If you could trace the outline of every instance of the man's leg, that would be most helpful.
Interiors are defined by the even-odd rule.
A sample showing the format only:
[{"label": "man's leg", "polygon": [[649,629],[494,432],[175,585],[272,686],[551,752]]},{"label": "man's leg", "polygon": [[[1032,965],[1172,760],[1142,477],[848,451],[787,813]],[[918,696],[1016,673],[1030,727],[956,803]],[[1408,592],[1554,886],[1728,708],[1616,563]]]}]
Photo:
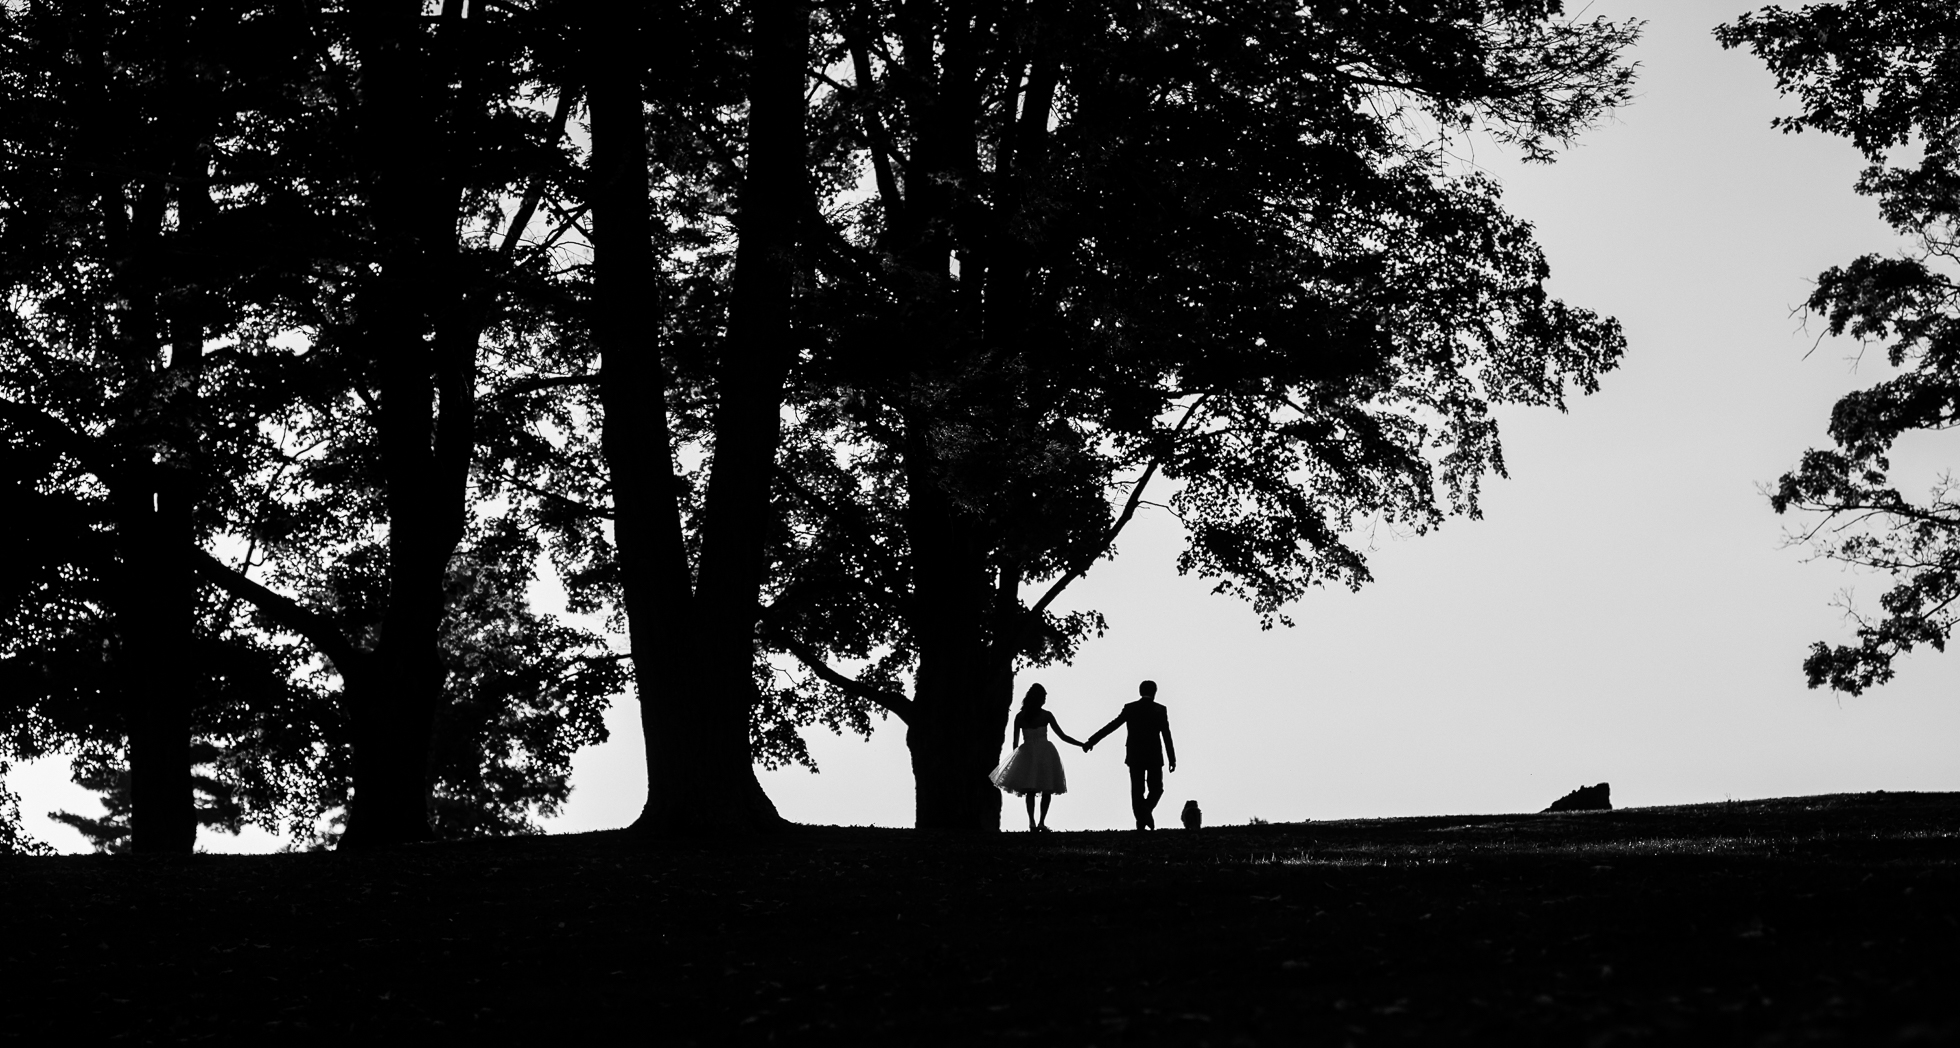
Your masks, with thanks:
[{"label": "man's leg", "polygon": [[1154,810],[1163,795],[1163,770],[1161,766],[1152,766],[1146,769],[1147,794],[1141,801],[1141,820],[1154,830]]},{"label": "man's leg", "polygon": [[1149,809],[1146,802],[1147,773],[1151,770],[1143,766],[1129,765],[1128,769],[1130,778],[1132,806],[1137,830],[1145,829],[1150,821]]}]

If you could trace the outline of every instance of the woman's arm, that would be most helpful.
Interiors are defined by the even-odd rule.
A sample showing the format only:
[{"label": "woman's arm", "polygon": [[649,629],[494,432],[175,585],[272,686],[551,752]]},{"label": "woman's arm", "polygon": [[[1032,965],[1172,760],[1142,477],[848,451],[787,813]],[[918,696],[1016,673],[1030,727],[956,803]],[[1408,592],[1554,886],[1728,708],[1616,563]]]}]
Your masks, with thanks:
[{"label": "woman's arm", "polygon": [[1052,728],[1056,736],[1064,741],[1079,747],[1083,745],[1079,740],[1072,738],[1065,733],[1051,711],[1048,715],[1049,724]]}]

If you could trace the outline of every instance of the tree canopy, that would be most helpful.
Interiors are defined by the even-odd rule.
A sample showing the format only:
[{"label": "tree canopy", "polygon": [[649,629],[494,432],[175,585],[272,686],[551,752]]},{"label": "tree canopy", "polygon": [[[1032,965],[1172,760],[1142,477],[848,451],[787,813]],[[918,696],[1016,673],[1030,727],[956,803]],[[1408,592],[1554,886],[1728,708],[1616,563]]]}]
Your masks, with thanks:
[{"label": "tree canopy", "polygon": [[1806,451],[1797,468],[1780,477],[1770,497],[1774,511],[1817,515],[1801,535],[1820,556],[1888,574],[1893,580],[1875,610],[1849,607],[1857,631],[1854,644],[1816,641],[1803,665],[1809,683],[1855,694],[1892,679],[1896,658],[1922,645],[1943,651],[1960,615],[1960,491],[1945,477],[1923,498],[1910,497],[1892,481],[1891,450],[1909,432],[1947,430],[1960,421],[1960,288],[1954,267],[1960,236],[1960,9],[1937,0],[1853,0],[1792,9],[1764,8],[1717,30],[1724,47],[1747,47],[1765,61],[1781,91],[1799,101],[1802,111],[1775,121],[1785,132],[1820,131],[1849,139],[1869,162],[1855,189],[1877,199],[1882,217],[1916,246],[1898,255],[1867,255],[1821,273],[1806,307],[1825,320],[1827,333],[1881,346],[1895,376],[1840,398],[1828,422],[1833,447]]}]

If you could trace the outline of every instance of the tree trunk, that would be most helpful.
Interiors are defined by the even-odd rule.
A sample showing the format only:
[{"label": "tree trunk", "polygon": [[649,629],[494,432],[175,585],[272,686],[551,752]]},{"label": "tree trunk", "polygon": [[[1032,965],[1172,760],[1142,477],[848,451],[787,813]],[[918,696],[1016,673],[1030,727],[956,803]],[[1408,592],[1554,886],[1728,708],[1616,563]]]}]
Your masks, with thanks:
[{"label": "tree trunk", "polygon": [[345,847],[385,846],[432,837],[428,816],[429,748],[442,681],[438,642],[444,608],[443,577],[461,531],[466,490],[452,474],[468,465],[468,389],[458,389],[454,346],[439,353],[430,341],[430,315],[455,317],[464,307],[455,272],[454,199],[435,115],[440,89],[419,35],[420,0],[395,0],[367,9],[360,31],[361,102],[370,207],[375,218],[379,269],[362,291],[360,325],[380,385],[377,424],[384,495],[389,522],[388,593],[371,673],[365,682],[345,681],[353,724],[354,782]]},{"label": "tree trunk", "polygon": [[[759,700],[755,676],[756,633],[767,546],[774,524],[771,499],[785,383],[795,355],[792,314],[798,271],[798,228],[808,204],[805,165],[805,87],[810,15],[805,4],[764,1],[750,4],[751,38],[747,156],[738,214],[739,241],[734,271],[728,335],[718,364],[714,459],[705,502],[697,605],[707,633],[703,650],[711,685],[699,698],[705,709],[703,744],[713,785],[699,803],[723,810],[707,817],[717,824],[736,819],[761,828],[781,821],[754,777],[749,720]],[[664,818],[686,822],[686,813],[668,811]]]},{"label": "tree trunk", "polygon": [[[677,803],[700,777],[698,706],[690,699],[705,690],[699,676],[699,625],[692,613],[692,580],[673,471],[673,435],[666,402],[666,383],[656,338],[663,314],[653,254],[642,74],[639,63],[620,61],[595,64],[588,91],[593,147],[589,187],[594,235],[594,331],[600,351],[601,443],[611,479],[615,545],[641,712],[649,794],[639,824],[652,824],[658,806]],[[590,7],[589,42],[596,53],[640,55],[645,39],[645,6],[625,3]]]},{"label": "tree trunk", "polygon": [[[196,266],[186,267],[189,279],[170,259],[160,267],[179,279],[164,308],[171,351],[161,401],[162,465],[141,467],[125,475],[136,480],[136,503],[124,517],[135,530],[134,575],[142,590],[130,596],[135,606],[136,637],[125,634],[125,652],[138,657],[122,668],[128,716],[133,851],[188,854],[195,849],[197,813],[191,763],[192,736],[199,668],[195,661],[197,625],[196,509],[203,490],[199,389],[205,345],[206,292]],[[174,66],[172,80],[180,106],[169,128],[175,132],[172,180],[177,207],[176,242],[195,244],[218,209],[210,197],[208,159],[213,110],[209,88],[196,77],[193,60],[186,58]]]},{"label": "tree trunk", "polygon": [[913,629],[919,655],[907,740],[915,777],[915,824],[918,828],[998,831],[1002,800],[987,774],[997,765],[1006,728],[1013,684],[1012,655],[1002,658],[989,643],[987,619],[991,606],[986,544],[973,522],[941,486],[938,458],[930,451],[930,420],[920,411],[908,423],[906,462],[908,477],[907,535],[912,549],[915,583]]},{"label": "tree trunk", "polygon": [[[672,468],[673,440],[658,349],[646,333],[658,330],[642,85],[639,70],[614,62],[595,69],[590,95],[594,148],[591,191],[595,226],[595,327],[601,350],[602,443],[613,480],[614,526],[646,741],[649,796],[635,829],[653,833],[750,831],[772,828],[782,822],[754,776],[748,723],[757,698],[753,676],[757,606],[771,521],[770,495],[784,379],[793,359],[789,311],[794,290],[796,226],[803,202],[803,95],[809,12],[800,4],[758,3],[754,9],[748,166],[742,195],[730,333],[718,379],[714,461],[702,521],[702,551],[698,585],[689,566]],[[603,5],[589,23],[595,43],[609,51],[645,37],[644,12],[629,5]]]},{"label": "tree trunk", "polygon": [[437,642],[444,605],[443,574],[450,550],[440,544],[436,519],[442,510],[432,445],[433,415],[427,351],[417,333],[419,313],[401,307],[375,328],[394,337],[383,367],[378,426],[388,520],[387,594],[372,674],[362,683],[343,677],[352,721],[354,791],[344,843],[350,847],[381,846],[429,838],[427,786],[429,742],[442,679]]},{"label": "tree trunk", "polygon": [[1000,761],[1012,702],[1013,674],[1011,659],[998,658],[983,644],[921,645],[915,691],[915,714],[906,735],[915,778],[915,825],[922,829],[947,829],[989,832],[999,830],[1003,795],[988,776]]},{"label": "tree trunk", "polygon": [[[919,654],[907,738],[915,780],[915,825],[920,828],[997,831],[1003,799],[987,775],[998,763],[1011,701],[1014,661],[991,650],[989,620],[992,603],[988,543],[979,520],[957,505],[945,486],[949,464],[936,451],[933,427],[957,421],[946,416],[957,399],[932,396],[907,410],[903,455],[908,486],[904,524],[914,569],[907,625]],[[956,388],[969,375],[985,312],[983,260],[971,251],[981,241],[956,235],[973,210],[965,196],[979,187],[976,125],[983,94],[977,56],[982,34],[971,14],[953,15],[942,26],[909,10],[894,21],[902,46],[886,86],[904,98],[913,140],[897,153],[904,172],[903,200],[896,199],[897,179],[879,177],[888,221],[882,244],[904,274],[906,302],[899,307],[908,339],[915,345],[913,385],[936,390]],[[861,82],[871,78],[868,39],[855,42],[853,58]],[[956,253],[961,266],[957,276],[948,262]]]},{"label": "tree trunk", "polygon": [[124,567],[123,592],[117,615],[120,647],[117,667],[125,710],[131,795],[131,847],[137,853],[190,853],[195,845],[196,819],[190,764],[192,676],[188,658],[194,631],[194,576],[189,557],[194,542],[188,486],[163,470],[139,467],[116,495]]},{"label": "tree trunk", "polygon": [[[195,430],[190,392],[164,396],[129,420],[138,437],[121,468],[110,478],[123,575],[116,613],[119,637],[117,674],[123,703],[131,784],[131,848],[138,853],[189,853],[194,850],[196,819],[190,767],[190,712],[194,673],[190,660],[194,637],[196,580],[189,557],[195,538],[193,522],[195,487],[186,469],[190,437]],[[147,369],[155,366],[165,333],[159,307],[166,264],[162,254],[163,225],[170,193],[161,177],[144,186],[131,203],[128,230],[132,262],[125,271],[128,345]],[[193,330],[186,317],[170,316],[173,380],[194,379],[202,349],[201,328]],[[194,204],[179,221],[198,222],[206,208]],[[109,206],[120,212],[121,204],[112,196]]]}]

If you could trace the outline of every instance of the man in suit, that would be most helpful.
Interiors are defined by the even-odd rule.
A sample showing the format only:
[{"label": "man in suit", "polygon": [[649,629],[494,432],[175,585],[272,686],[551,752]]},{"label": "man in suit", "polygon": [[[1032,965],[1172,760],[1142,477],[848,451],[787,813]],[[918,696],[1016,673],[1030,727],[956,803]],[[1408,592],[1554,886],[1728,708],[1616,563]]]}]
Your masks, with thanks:
[{"label": "man in suit", "polygon": [[1084,752],[1091,751],[1096,743],[1122,725],[1129,725],[1126,740],[1126,764],[1130,772],[1132,804],[1138,830],[1154,829],[1154,809],[1163,794],[1163,775],[1166,755],[1172,772],[1176,767],[1175,751],[1165,708],[1155,701],[1157,684],[1147,680],[1139,684],[1139,700],[1125,705],[1119,715],[1084,742]]}]

